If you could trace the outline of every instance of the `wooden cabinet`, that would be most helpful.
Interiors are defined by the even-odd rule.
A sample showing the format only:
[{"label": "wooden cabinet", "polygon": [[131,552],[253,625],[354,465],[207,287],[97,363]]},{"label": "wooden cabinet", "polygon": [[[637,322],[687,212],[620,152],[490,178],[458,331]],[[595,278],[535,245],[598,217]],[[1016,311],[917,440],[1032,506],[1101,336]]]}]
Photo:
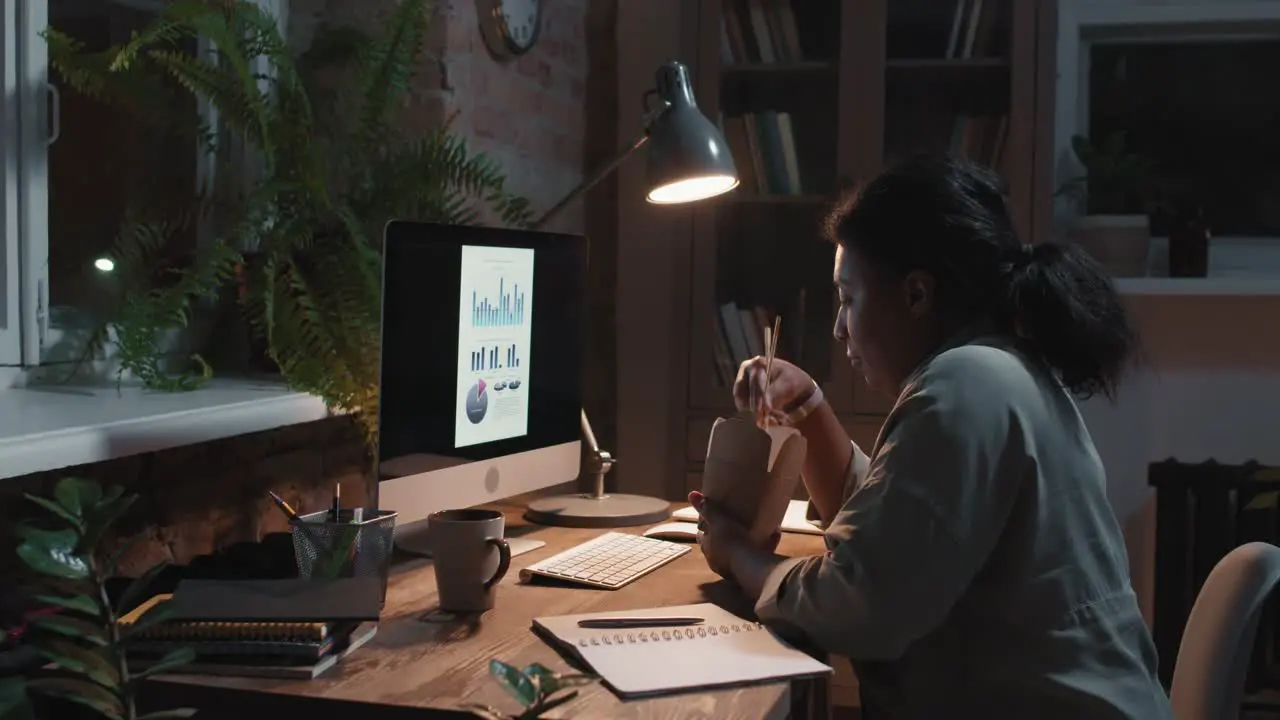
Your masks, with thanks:
[{"label": "wooden cabinet", "polygon": [[[679,210],[647,208],[629,198],[644,195],[637,172],[619,184],[619,378],[648,372],[660,397],[620,388],[620,448],[644,457],[620,459],[643,464],[638,472],[619,465],[624,489],[681,496],[699,469],[711,420],[732,410],[730,388],[739,361],[762,350],[763,327],[782,317],[779,356],[796,362],[820,380],[827,398],[850,427],[877,427],[891,403],[868,392],[831,336],[837,307],[831,280],[834,249],[821,235],[821,222],[839,196],[876,176],[887,164],[916,152],[949,150],[995,166],[1006,180],[1017,225],[1028,242],[1047,237],[1050,202],[1055,1],[1047,0],[658,0],[646,10],[621,4],[620,13],[642,19],[680,48],[693,73],[699,106],[724,129],[743,183],[727,196]],[[670,363],[657,370],[638,359],[655,338],[669,338]],[[644,89],[633,69],[621,81],[624,108]],[[638,55],[647,50],[620,36],[620,65],[630,45]],[[620,139],[633,132],[633,116],[622,112]],[[657,251],[637,245],[660,235],[668,245]]]}]

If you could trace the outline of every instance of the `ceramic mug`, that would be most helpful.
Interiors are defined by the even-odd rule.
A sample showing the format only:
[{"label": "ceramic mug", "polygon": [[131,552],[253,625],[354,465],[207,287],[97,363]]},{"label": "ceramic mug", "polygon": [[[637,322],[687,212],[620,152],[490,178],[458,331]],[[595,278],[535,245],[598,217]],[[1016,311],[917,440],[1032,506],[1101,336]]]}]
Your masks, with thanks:
[{"label": "ceramic mug", "polygon": [[431,514],[428,520],[428,534],[435,570],[440,609],[451,613],[474,613],[486,611],[494,606],[497,585],[509,570],[511,559],[510,547],[504,538],[505,518],[500,511],[480,509],[445,510]]}]

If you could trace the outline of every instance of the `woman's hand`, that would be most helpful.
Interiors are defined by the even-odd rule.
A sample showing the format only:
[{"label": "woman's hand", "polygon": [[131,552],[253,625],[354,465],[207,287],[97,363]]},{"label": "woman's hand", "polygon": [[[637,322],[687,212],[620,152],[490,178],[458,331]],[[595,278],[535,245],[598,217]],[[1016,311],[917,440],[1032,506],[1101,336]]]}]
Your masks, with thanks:
[{"label": "woman's hand", "polygon": [[743,362],[740,366],[733,388],[733,397],[738,411],[753,411],[760,425],[767,417],[779,423],[792,411],[804,403],[813,393],[816,384],[810,375],[791,363],[775,357],[769,369],[769,378],[765,377],[767,364],[765,358],[757,356]]},{"label": "woman's hand", "polygon": [[746,528],[732,518],[722,512],[700,492],[694,491],[689,494],[689,502],[699,514],[699,526],[698,542],[710,568],[723,578],[735,581],[733,566],[734,555],[746,550],[769,554],[777,548],[781,535],[777,531],[766,541],[763,547],[757,547],[751,542]]}]

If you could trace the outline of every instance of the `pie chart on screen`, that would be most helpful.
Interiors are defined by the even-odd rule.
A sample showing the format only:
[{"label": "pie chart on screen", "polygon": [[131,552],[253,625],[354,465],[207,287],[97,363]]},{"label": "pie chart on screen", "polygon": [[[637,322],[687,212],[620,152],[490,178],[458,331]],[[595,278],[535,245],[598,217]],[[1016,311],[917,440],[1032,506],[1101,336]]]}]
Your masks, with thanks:
[{"label": "pie chart on screen", "polygon": [[478,424],[484,419],[487,411],[488,399],[487,384],[481,378],[467,391],[465,407],[466,415],[471,423]]}]

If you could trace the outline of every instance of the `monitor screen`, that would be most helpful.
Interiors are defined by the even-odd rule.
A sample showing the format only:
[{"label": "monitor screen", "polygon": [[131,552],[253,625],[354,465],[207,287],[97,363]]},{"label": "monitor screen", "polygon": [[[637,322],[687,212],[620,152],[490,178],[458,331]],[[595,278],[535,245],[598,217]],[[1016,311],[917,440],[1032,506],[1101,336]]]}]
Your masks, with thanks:
[{"label": "monitor screen", "polygon": [[[528,452],[580,439],[581,372],[587,253],[585,237],[549,233],[394,221],[387,226],[384,265],[379,461],[383,478]],[[401,472],[394,470],[397,459],[418,458]]]}]

